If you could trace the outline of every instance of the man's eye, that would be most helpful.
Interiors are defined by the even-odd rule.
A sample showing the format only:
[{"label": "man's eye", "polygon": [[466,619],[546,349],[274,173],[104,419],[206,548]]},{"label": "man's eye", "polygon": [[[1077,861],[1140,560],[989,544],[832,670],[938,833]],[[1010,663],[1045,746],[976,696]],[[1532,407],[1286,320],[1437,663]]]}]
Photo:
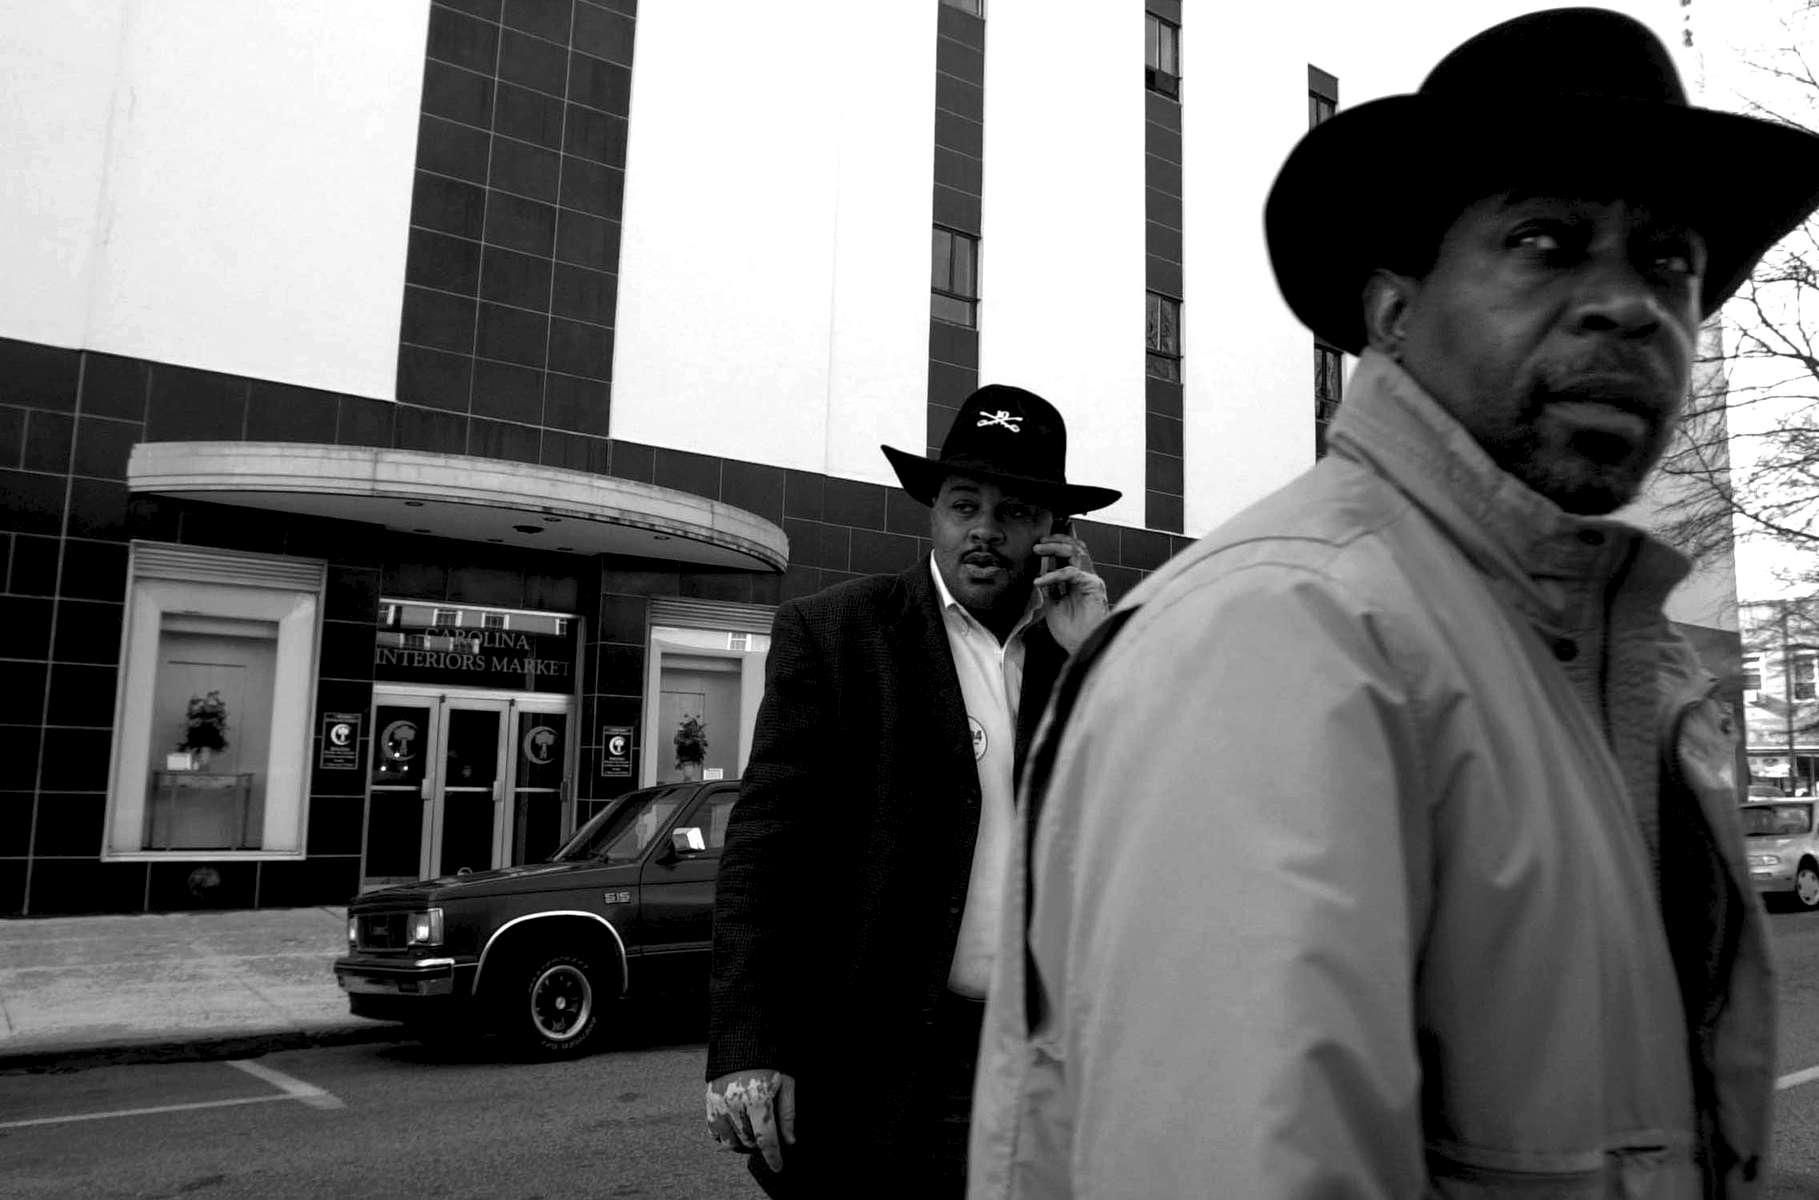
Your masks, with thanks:
[{"label": "man's eye", "polygon": [[1020,505],[1008,505],[1002,510],[1006,520],[1014,522],[1023,522],[1031,519],[1033,514],[1031,509]]},{"label": "man's eye", "polygon": [[1508,245],[1512,248],[1529,250],[1539,254],[1548,255],[1557,253],[1563,248],[1561,239],[1548,230],[1529,228],[1516,231],[1509,239]]},{"label": "man's eye", "polygon": [[1682,251],[1662,251],[1653,260],[1653,265],[1659,272],[1669,274],[1692,275],[1696,270],[1691,253]]}]

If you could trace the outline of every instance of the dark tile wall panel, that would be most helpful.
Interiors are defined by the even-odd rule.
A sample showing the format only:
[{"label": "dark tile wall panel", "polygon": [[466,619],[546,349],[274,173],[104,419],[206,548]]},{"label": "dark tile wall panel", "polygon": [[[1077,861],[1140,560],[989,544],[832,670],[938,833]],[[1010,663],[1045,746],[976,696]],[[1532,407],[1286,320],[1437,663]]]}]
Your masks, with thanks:
[{"label": "dark tile wall panel", "polygon": [[500,3],[433,0],[399,342],[398,408],[389,431],[368,420],[339,433],[345,442],[494,457],[605,473],[611,456],[577,436],[604,439],[607,431],[630,82],[635,36],[634,6],[589,0],[506,0]]},{"label": "dark tile wall panel", "polygon": [[[944,3],[939,5],[936,54],[936,99],[933,179],[934,223],[978,236],[981,226],[985,20]],[[929,454],[937,453],[961,401],[978,387],[978,331],[930,317],[927,444]],[[981,260],[990,250],[980,245]]]},{"label": "dark tile wall panel", "polygon": [[[1146,89],[1145,155],[1146,171],[1146,289],[1185,303],[1183,262],[1182,107],[1177,99]],[[1184,384],[1146,377],[1146,470],[1144,499],[1145,525],[1152,529],[1180,533],[1184,528],[1184,449],[1181,436]],[[1180,0],[1148,0],[1146,11],[1180,26],[1182,16]],[[1182,344],[1183,357],[1191,348]]]}]

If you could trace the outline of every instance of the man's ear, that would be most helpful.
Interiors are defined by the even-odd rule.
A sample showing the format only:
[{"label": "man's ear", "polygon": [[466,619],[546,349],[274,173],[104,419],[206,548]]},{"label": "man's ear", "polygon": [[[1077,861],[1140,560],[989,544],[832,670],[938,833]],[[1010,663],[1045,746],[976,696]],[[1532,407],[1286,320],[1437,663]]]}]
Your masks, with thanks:
[{"label": "man's ear", "polygon": [[1413,278],[1379,268],[1366,279],[1362,292],[1363,317],[1368,344],[1393,359],[1400,360],[1409,311],[1420,291],[1420,282]]}]

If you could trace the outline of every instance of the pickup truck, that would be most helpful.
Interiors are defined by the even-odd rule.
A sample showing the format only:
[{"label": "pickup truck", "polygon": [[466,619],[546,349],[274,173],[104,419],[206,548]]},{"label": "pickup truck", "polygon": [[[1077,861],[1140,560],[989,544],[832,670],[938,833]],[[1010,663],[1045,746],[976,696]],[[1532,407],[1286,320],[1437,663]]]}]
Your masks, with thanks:
[{"label": "pickup truck", "polygon": [[354,1015],[411,1023],[428,1030],[455,1027],[503,1033],[535,1056],[577,1055],[597,1039],[610,1003],[631,994],[682,990],[705,996],[717,865],[738,781],[671,783],[626,794],[588,822],[546,862],[419,881],[360,894],[348,903],[348,950],[332,967]]}]

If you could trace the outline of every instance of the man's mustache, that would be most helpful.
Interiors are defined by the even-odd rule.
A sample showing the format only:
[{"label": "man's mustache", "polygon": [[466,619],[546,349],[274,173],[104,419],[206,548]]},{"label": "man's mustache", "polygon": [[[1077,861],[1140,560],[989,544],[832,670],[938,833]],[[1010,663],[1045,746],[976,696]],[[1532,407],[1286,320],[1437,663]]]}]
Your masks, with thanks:
[{"label": "man's mustache", "polygon": [[1536,408],[1554,401],[1587,401],[1603,404],[1653,423],[1661,422],[1678,398],[1669,371],[1659,357],[1639,349],[1610,347],[1552,366],[1542,374],[1533,396]]}]

